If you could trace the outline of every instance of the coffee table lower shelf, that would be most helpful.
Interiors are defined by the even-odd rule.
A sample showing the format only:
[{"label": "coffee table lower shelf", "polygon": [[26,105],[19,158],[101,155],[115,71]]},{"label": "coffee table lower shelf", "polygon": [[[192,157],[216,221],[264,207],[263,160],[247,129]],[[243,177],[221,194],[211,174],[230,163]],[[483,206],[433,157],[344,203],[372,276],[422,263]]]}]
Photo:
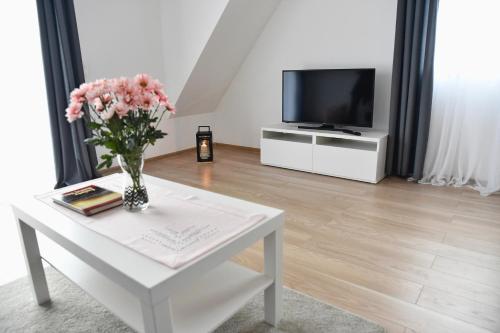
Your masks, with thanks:
[{"label": "coffee table lower shelf", "polygon": [[[181,290],[173,296],[171,301],[174,332],[187,332],[191,333],[211,331],[219,326],[245,305],[252,297],[261,292],[273,283],[273,278],[228,261],[220,265],[199,279],[197,283],[189,285],[185,290]],[[40,245],[41,255],[43,259],[120,318],[131,327],[140,332],[144,331],[140,302],[135,296],[113,282],[61,247],[50,241],[40,239]]]}]

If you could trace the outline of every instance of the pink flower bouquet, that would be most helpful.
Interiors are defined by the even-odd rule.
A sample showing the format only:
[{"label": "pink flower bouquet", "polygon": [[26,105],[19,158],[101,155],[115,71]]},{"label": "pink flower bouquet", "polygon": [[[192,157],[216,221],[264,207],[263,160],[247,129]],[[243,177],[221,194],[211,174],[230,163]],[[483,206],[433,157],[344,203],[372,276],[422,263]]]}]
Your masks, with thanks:
[{"label": "pink flower bouquet", "polygon": [[109,152],[101,155],[102,162],[97,166],[98,169],[111,166],[114,157],[118,156],[118,161],[125,175],[123,202],[124,207],[131,211],[138,211],[147,208],[149,201],[142,174],[143,160],[143,153],[149,145],[153,145],[157,140],[168,134],[157,128],[165,113],[175,113],[175,108],[170,102],[162,87],[161,83],[145,74],[139,74],[132,79],[124,78],[98,80],[92,83],[85,83],[71,93],[71,100],[66,112],[67,121],[72,122],[83,117],[92,133],[92,137],[86,140],[87,143],[106,147]]},{"label": "pink flower bouquet", "polygon": [[83,117],[85,107],[91,115],[87,119],[87,125],[92,131],[93,137],[85,141],[90,144],[103,146],[109,149],[109,153],[101,156],[103,162],[98,165],[98,169],[111,166],[113,158],[117,155],[133,155],[142,154],[149,144],[153,145],[157,139],[162,138],[167,134],[158,129],[158,125],[166,112],[175,113],[175,108],[170,102],[164,91],[161,83],[146,74],[139,74],[132,79],[128,78],[104,79],[89,83],[85,83],[71,93],[69,106],[66,110],[67,121],[72,122]]}]

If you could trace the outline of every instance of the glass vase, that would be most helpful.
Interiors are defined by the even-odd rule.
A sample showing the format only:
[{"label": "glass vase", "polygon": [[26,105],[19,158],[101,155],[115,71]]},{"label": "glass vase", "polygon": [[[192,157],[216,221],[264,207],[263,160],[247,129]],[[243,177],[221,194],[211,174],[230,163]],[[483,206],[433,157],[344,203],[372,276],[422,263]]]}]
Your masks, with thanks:
[{"label": "glass vase", "polygon": [[127,210],[133,212],[145,210],[149,205],[149,200],[147,191],[142,174],[144,162],[142,153],[135,153],[137,154],[118,155],[118,162],[123,172],[124,181],[123,186],[123,207]]}]

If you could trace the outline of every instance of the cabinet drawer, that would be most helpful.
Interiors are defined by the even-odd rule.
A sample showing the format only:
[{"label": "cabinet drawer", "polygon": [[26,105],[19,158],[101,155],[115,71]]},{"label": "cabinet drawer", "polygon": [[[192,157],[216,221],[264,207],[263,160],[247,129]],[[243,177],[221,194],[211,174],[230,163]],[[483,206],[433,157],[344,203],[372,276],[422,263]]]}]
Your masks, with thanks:
[{"label": "cabinet drawer", "polygon": [[315,145],[313,153],[313,171],[319,173],[341,177],[372,182],[376,182],[377,160],[377,152],[368,150],[344,148],[340,147],[319,145]]},{"label": "cabinet drawer", "polygon": [[261,138],[261,163],[264,164],[306,171],[312,171],[312,157],[313,149],[312,144],[306,143],[269,139]]}]

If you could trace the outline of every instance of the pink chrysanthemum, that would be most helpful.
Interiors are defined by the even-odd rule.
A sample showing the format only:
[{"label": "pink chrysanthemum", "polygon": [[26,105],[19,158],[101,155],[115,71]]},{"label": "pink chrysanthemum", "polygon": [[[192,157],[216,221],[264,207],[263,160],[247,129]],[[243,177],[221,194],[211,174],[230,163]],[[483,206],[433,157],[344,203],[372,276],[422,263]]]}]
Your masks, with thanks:
[{"label": "pink chrysanthemum", "polygon": [[76,102],[77,103],[71,103],[66,110],[66,117],[68,121],[70,123],[82,117],[83,115],[82,109],[83,105],[84,104],[80,103]]}]

